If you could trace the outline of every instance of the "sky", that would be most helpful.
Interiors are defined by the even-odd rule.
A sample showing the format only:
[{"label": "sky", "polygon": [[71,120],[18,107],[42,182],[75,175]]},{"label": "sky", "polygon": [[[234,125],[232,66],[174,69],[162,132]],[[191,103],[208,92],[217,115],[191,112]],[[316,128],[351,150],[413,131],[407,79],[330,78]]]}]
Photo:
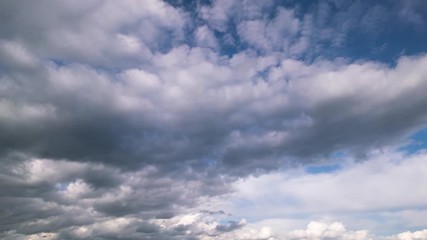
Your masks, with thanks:
[{"label": "sky", "polygon": [[64,0],[2,0],[0,7],[0,238],[6,240],[111,239],[262,240],[427,240],[427,23],[427,0],[199,0],[195,1],[175,0]]}]

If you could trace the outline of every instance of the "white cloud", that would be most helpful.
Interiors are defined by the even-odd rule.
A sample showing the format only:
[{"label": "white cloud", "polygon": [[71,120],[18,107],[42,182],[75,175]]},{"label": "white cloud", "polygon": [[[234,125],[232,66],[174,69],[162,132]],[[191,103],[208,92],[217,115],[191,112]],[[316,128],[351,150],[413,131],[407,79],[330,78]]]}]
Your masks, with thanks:
[{"label": "white cloud", "polygon": [[[9,21],[15,32],[13,39],[17,39],[26,48],[31,49],[37,56],[47,59],[85,63],[110,67],[119,66],[134,65],[151,57],[152,51],[160,49],[168,42],[174,43],[183,37],[183,29],[186,23],[186,16],[180,11],[161,1],[153,0],[142,2],[131,0],[116,2],[102,2],[94,0],[87,1],[76,1],[72,3],[60,4],[54,1],[46,1],[36,4],[28,3],[28,8],[33,10],[29,13],[17,3],[7,6],[14,9],[15,14]],[[28,57],[24,58],[23,51],[15,47],[15,57],[19,53],[20,59],[29,62]],[[11,32],[5,27],[5,37]],[[165,38],[169,31],[169,39]],[[56,9],[53,12],[47,9]]]},{"label": "white cloud", "polygon": [[236,3],[236,1],[234,1],[218,0],[213,3],[212,6],[213,7],[203,6],[199,11],[200,16],[201,14],[201,18],[207,20],[212,28],[219,31],[225,32],[227,28],[227,21],[229,20],[231,12]]},{"label": "white cloud", "polygon": [[403,240],[418,240],[427,239],[427,229],[424,230],[412,232],[409,232],[409,231],[398,234],[396,238],[395,236],[394,239]]},{"label": "white cloud", "polygon": [[[406,227],[427,227],[423,220],[423,214],[418,209],[424,207],[427,200],[424,187],[427,183],[427,169],[425,163],[427,157],[425,153],[408,156],[397,153],[376,154],[366,161],[358,163],[344,164],[343,168],[332,173],[310,174],[300,171],[290,170],[283,173],[273,173],[238,181],[235,185],[237,191],[232,199],[226,199],[234,203],[226,209],[236,215],[257,219],[265,219],[280,218],[284,216],[306,216],[305,218],[316,218],[325,219],[334,218],[342,219],[346,222],[354,222],[355,226],[370,229],[375,221],[389,231],[397,228],[402,230]],[[405,213],[405,209],[412,209],[415,211]],[[360,222],[363,219],[370,220],[366,223]],[[373,216],[378,216],[379,220],[374,220]],[[417,213],[422,215],[416,217]]]},{"label": "white cloud", "polygon": [[215,49],[219,48],[218,47],[218,43],[216,38],[214,34],[209,28],[209,27],[205,25],[198,28],[197,29],[195,33],[195,38],[198,46],[203,47],[209,47]]},{"label": "white cloud", "polygon": [[298,33],[300,26],[299,20],[294,16],[293,11],[284,8],[280,8],[277,10],[277,14],[272,20],[261,19],[263,18],[249,20],[240,22],[237,26],[239,35],[242,40],[255,47],[264,51],[287,51],[291,40]]},{"label": "white cloud", "polygon": [[314,240],[329,239],[352,240],[365,240],[372,239],[368,235],[368,231],[347,231],[342,223],[336,222],[329,224],[324,223],[320,222],[310,222],[305,230],[293,230],[288,234],[287,239],[299,239]]}]

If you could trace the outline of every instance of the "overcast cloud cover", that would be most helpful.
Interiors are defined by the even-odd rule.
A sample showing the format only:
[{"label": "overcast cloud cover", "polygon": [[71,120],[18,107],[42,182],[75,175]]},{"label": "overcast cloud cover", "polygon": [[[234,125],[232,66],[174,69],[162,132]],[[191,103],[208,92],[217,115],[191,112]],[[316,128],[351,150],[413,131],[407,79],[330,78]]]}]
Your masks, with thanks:
[{"label": "overcast cloud cover", "polygon": [[99,0],[57,1],[3,0],[0,6],[0,239],[275,239],[416,240],[427,239],[427,61],[427,2],[423,0],[312,0],[205,0],[193,1],[127,0],[115,1]]}]

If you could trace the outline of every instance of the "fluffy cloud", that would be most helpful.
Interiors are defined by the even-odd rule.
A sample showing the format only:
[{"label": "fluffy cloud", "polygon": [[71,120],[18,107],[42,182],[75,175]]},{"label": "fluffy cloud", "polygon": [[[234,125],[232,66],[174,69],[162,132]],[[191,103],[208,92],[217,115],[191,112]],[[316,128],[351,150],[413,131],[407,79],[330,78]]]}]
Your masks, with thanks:
[{"label": "fluffy cloud", "polygon": [[[118,169],[97,164],[56,161],[45,159],[31,159],[18,164],[14,164],[10,167],[9,172],[2,172],[0,176],[2,180],[1,205],[2,216],[6,216],[1,222],[1,231],[13,229],[15,234],[38,234],[42,232],[52,232],[64,239],[68,237],[85,239],[94,237],[123,236],[138,239],[161,232],[159,226],[141,219],[167,219],[182,212],[184,208],[192,208],[198,205],[202,197],[226,193],[228,190],[219,179],[214,182],[210,181],[210,186],[196,178],[195,174],[181,172],[181,178],[187,175],[187,179],[179,179],[164,176],[154,167],[148,167],[135,172],[122,172]],[[217,227],[221,230],[232,229],[234,224]]]},{"label": "fluffy cloud", "polygon": [[291,44],[290,40],[292,40],[298,32],[300,27],[300,22],[294,15],[292,11],[284,8],[279,8],[277,11],[277,16],[268,22],[260,19],[241,21],[237,27],[239,35],[242,41],[264,51],[280,51],[287,50]]},{"label": "fluffy cloud", "polygon": [[401,240],[411,240],[426,239],[427,237],[427,230],[423,230],[421,231],[409,232],[409,231],[398,234],[397,237],[393,237],[396,239]]},{"label": "fluffy cloud", "polygon": [[[236,175],[245,175],[256,169],[274,169],[278,164],[295,159],[306,161],[344,150],[359,155],[371,149],[397,144],[416,130],[422,128],[426,117],[424,111],[420,111],[427,101],[421,89],[425,88],[426,56],[402,57],[393,68],[373,62],[347,63],[334,61],[319,61],[312,64],[285,58],[281,55],[259,56],[249,51],[225,57],[210,49],[182,45],[174,47],[179,41],[170,45],[169,51],[162,52],[151,46],[150,61],[116,71],[96,67],[105,63],[91,61],[82,54],[76,58],[42,50],[37,44],[56,45],[48,41],[48,34],[42,34],[46,41],[29,41],[28,30],[23,28],[9,33],[15,40],[3,40],[2,51],[9,57],[1,60],[7,67],[1,77],[3,84],[0,90],[4,97],[1,102],[4,138],[1,139],[3,152],[22,152],[46,158],[101,162],[133,167],[147,164],[174,165],[177,160],[187,162],[194,168],[218,164]],[[104,35],[118,36],[118,41],[129,46],[129,52],[144,55],[138,50],[142,43],[149,43],[141,36],[127,34],[120,30],[125,25],[148,17],[157,30],[172,27],[182,29],[186,18],[184,13],[165,3],[154,3],[135,15],[114,11],[117,17],[103,21],[101,26],[97,25],[95,15],[112,8],[131,10],[137,7],[136,2],[130,1],[116,7],[105,2],[93,10],[90,4],[58,7],[60,11],[78,13],[87,8],[97,13],[88,15],[89,20],[83,29],[105,30]],[[298,22],[289,10],[279,8],[271,24],[290,22],[289,31],[297,31]],[[202,26],[194,34],[211,46],[214,36],[207,26]],[[76,37],[74,22],[64,22],[62,30]],[[33,23],[54,32],[58,26],[43,25],[44,21],[38,20]],[[121,58],[101,56],[122,65]],[[100,43],[95,46],[113,50],[118,48]],[[91,49],[97,53],[105,53],[100,49]],[[270,31],[279,34],[279,30],[275,27]],[[87,53],[83,46],[78,45],[79,49]],[[21,9],[14,5],[8,7]],[[363,115],[364,121],[358,121]]]},{"label": "fluffy cloud", "polygon": [[[425,72],[426,57],[402,58],[394,68],[370,62],[345,65],[325,62],[309,65],[293,60],[279,60],[274,57],[256,58],[244,53],[236,55],[229,59],[220,57],[211,50],[181,46],[165,54],[157,54],[146,68],[132,68],[114,74],[78,64],[59,66],[49,63],[39,62],[39,68],[23,72],[8,72],[2,76],[4,98],[1,103],[4,134],[2,147],[6,152],[21,151],[41,157],[102,162],[119,164],[123,167],[148,164],[168,165],[177,163],[177,159],[196,165],[206,162],[220,163],[236,174],[245,174],[257,168],[269,169],[286,157],[310,158],[325,156],[339,150],[345,150],[352,154],[360,154],[371,149],[396,144],[417,129],[422,128],[426,117],[424,111],[419,111],[427,102],[422,90],[425,86]],[[185,63],[178,59],[188,59]],[[364,122],[357,120],[363,116]],[[399,81],[403,76],[407,80]]]},{"label": "fluffy cloud", "polygon": [[270,226],[275,232],[288,231],[303,224],[300,220],[305,219],[339,220],[345,223],[351,222],[353,227],[372,231],[376,229],[388,234],[398,231],[404,231],[408,226],[419,229],[425,227],[424,221],[426,214],[424,203],[427,199],[424,189],[427,180],[426,175],[427,168],[425,164],[426,154],[422,152],[411,156],[393,153],[374,153],[368,161],[356,163],[349,159],[339,168],[332,172],[312,173],[305,169],[295,169],[282,172],[266,174],[259,177],[252,177],[234,183],[237,191],[233,197],[223,200],[229,205],[222,208],[239,216],[244,216]]},{"label": "fluffy cloud", "polygon": [[88,1],[69,2],[62,4],[47,0],[36,4],[29,2],[22,1],[2,3],[1,24],[1,38],[19,42],[29,47],[39,56],[44,59],[51,59],[61,61],[86,63],[110,67],[133,65],[150,58],[152,52],[183,38],[182,30],[187,22],[184,14],[178,10],[161,1],[149,1],[142,3],[138,1],[106,2],[94,0]]},{"label": "fluffy cloud", "polygon": [[289,233],[288,239],[308,239],[312,240],[319,239],[332,239],[355,240],[365,240],[369,239],[367,231],[357,231],[355,232],[351,231],[347,231],[342,223],[336,222],[329,225],[325,223],[317,222],[312,222],[308,224],[307,229],[303,230],[295,230]]},{"label": "fluffy cloud", "polygon": [[[286,182],[274,188],[286,205],[284,209],[292,214],[382,211],[381,216],[399,217],[405,226],[421,228],[425,211],[415,211],[426,200],[421,187],[414,189],[415,184],[425,184],[424,153],[410,156],[395,152],[407,142],[410,135],[426,127],[427,56],[412,49],[413,56],[398,56],[393,64],[359,59],[343,50],[354,31],[364,31],[371,40],[382,35],[362,26],[377,26],[396,15],[407,20],[402,26],[423,22],[421,3],[405,4],[400,12],[399,4],[379,5],[363,15],[369,5],[359,1],[299,3],[267,1],[219,1],[187,3],[176,1],[72,1],[61,3],[44,0],[37,3],[22,1],[8,1],[0,3],[0,194],[0,234],[4,239],[123,239],[281,239],[272,226],[253,227],[249,222],[258,221],[253,214],[273,214],[271,209],[253,211],[234,217],[221,211],[229,206],[222,201],[236,195],[257,200],[261,191],[267,197],[275,182]],[[313,223],[305,230],[292,232],[291,236],[320,238],[352,236],[358,232],[347,231],[337,223],[329,226]],[[310,164],[341,162],[350,159],[340,173],[314,176],[296,170]],[[288,167],[299,176],[284,179],[278,172]],[[388,184],[394,176],[401,176],[393,187],[400,189],[399,194]],[[365,192],[382,192],[378,200]],[[330,46],[341,47],[332,50],[330,55],[322,53]],[[374,151],[386,151],[387,154],[371,156]],[[348,206],[349,198],[356,202]],[[326,193],[331,199],[322,198]]]}]

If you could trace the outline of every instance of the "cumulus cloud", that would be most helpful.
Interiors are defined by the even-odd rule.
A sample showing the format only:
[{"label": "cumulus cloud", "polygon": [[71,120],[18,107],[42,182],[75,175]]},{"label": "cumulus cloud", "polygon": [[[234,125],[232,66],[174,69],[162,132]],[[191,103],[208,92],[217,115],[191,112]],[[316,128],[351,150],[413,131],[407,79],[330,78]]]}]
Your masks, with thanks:
[{"label": "cumulus cloud", "polygon": [[168,38],[176,40],[183,38],[182,30],[186,22],[186,17],[182,12],[160,1],[150,1],[142,3],[137,1],[111,2],[105,2],[94,0],[60,4],[54,1],[43,1],[37,4],[29,2],[21,1],[2,3],[2,21],[1,29],[2,38],[20,42],[28,46],[41,58],[61,61],[86,63],[111,67],[123,65],[133,65],[150,58],[153,50],[159,49],[170,42]]},{"label": "cumulus cloud", "polygon": [[[32,67],[26,71],[8,67],[2,76],[3,86],[1,90],[5,97],[1,102],[4,138],[0,141],[5,152],[24,152],[44,158],[58,158],[118,164],[122,167],[149,164],[175,164],[176,160],[189,162],[195,167],[209,163],[222,163],[234,174],[244,175],[257,168],[270,169],[285,159],[321,157],[343,149],[359,155],[370,149],[396,144],[415,130],[422,128],[426,116],[422,108],[427,102],[422,90],[425,86],[425,56],[402,57],[393,68],[373,62],[364,62],[348,64],[326,61],[321,61],[311,64],[274,55],[259,57],[250,52],[243,52],[230,57],[225,57],[210,49],[184,46],[171,47],[169,52],[155,52],[146,63],[114,72],[95,68],[99,64],[82,58],[74,59],[75,63],[66,63],[72,58],[55,54],[55,60],[49,60],[33,42],[7,40],[3,47],[13,60],[8,65]],[[168,25],[174,15],[185,19],[185,14],[164,3],[155,3],[141,14],[155,14],[163,25]],[[140,36],[121,33],[117,27],[110,27],[106,33],[118,37],[120,42],[128,46],[131,53],[138,52],[143,40]],[[272,19],[272,23],[296,22],[289,10],[278,8],[276,17],[285,19]],[[118,11],[118,19],[112,19],[110,24],[124,24],[126,17]],[[195,33],[202,38],[208,36],[207,26],[199,28]],[[19,38],[27,39],[27,31],[13,33]],[[84,28],[101,28],[90,21]],[[137,3],[129,2],[122,8],[132,8]],[[102,4],[96,11],[113,8]],[[65,11],[78,11],[70,6]],[[131,21],[144,17],[137,15]],[[108,58],[120,63],[120,59]],[[273,33],[281,32],[274,27]],[[364,122],[357,120],[363,116]]]},{"label": "cumulus cloud", "polygon": [[301,219],[321,219],[327,221],[338,219],[345,223],[352,223],[353,227],[372,231],[379,228],[388,233],[405,230],[407,225],[417,229],[425,228],[424,221],[426,214],[424,203],[427,197],[423,190],[426,183],[426,154],[423,152],[410,156],[394,153],[375,153],[366,161],[356,163],[349,159],[345,160],[341,168],[331,172],[313,173],[308,172],[307,168],[294,169],[283,172],[272,173],[235,182],[236,194],[232,197],[224,200],[228,206],[222,208],[234,214],[257,220],[262,224],[272,227],[273,231],[282,233],[302,225]]},{"label": "cumulus cloud", "polygon": [[303,230],[295,230],[289,233],[288,239],[330,239],[362,240],[369,239],[367,231],[347,231],[342,223],[336,222],[329,224],[318,222],[311,222],[307,225],[307,229]]},{"label": "cumulus cloud", "polygon": [[[305,3],[268,1],[163,1],[157,0],[143,1],[69,1],[61,3],[45,0],[39,2],[3,1],[0,5],[0,207],[0,237],[11,239],[277,239],[272,226],[252,227],[248,217],[224,214],[228,205],[220,201],[238,195],[258,199],[246,182],[253,182],[259,192],[283,180],[286,189],[277,184],[277,193],[286,195],[286,210],[303,205],[305,212],[317,213],[405,208],[406,212],[382,212],[383,216],[397,214],[410,227],[426,227],[417,220],[424,217],[425,211],[414,213],[414,206],[423,207],[424,195],[418,188],[409,193],[412,186],[424,183],[424,153],[409,156],[399,153],[399,148],[408,142],[408,137],[426,126],[427,56],[414,46],[411,56],[393,55],[396,61],[384,63],[350,54],[349,41],[355,32],[367,33],[367,39],[378,39],[384,33],[375,29],[396,16],[400,26],[422,22],[423,3],[377,5],[365,14],[370,5],[360,1],[330,1]],[[277,173],[289,167],[297,172],[308,164],[322,164],[346,160],[352,163],[337,174],[313,176],[307,173],[284,180]],[[327,226],[320,222],[292,235],[303,238],[312,230],[318,238],[354,236],[337,223]],[[402,181],[394,185],[408,196],[403,200],[387,183],[394,176],[401,176]],[[382,52],[393,46],[401,53],[405,50],[388,41]],[[360,192],[382,192],[380,200]],[[347,206],[348,197],[356,201],[354,205]],[[324,201],[323,194],[331,196],[332,200]],[[387,154],[371,156],[376,150]],[[361,177],[371,180],[366,182],[354,180]],[[338,231],[337,236],[327,231]],[[324,52],[332,46],[330,54]]]},{"label": "cumulus cloud", "polygon": [[[238,174],[245,174],[255,168],[269,169],[285,157],[311,158],[330,154],[338,150],[347,150],[351,153],[358,154],[371,149],[396,144],[415,130],[422,128],[426,117],[424,111],[418,111],[427,103],[422,90],[425,86],[425,72],[426,57],[402,58],[394,69],[372,62],[336,66],[329,62],[320,62],[311,66],[295,60],[278,61],[275,57],[256,58],[244,53],[225,60],[209,49],[179,47],[166,54],[159,54],[154,57],[151,65],[143,69],[133,68],[114,74],[78,64],[58,66],[43,62],[42,69],[27,73],[20,72],[18,78],[13,71],[4,75],[2,109],[3,128],[2,148],[7,152],[20,151],[48,158],[61,158],[119,164],[123,167],[148,164],[168,165],[177,163],[177,159],[197,165],[207,162],[220,162]],[[259,72],[267,72],[264,79]],[[178,60],[184,58],[189,60],[185,63]],[[366,121],[357,120],[363,116]]]},{"label": "cumulus cloud", "polygon": [[[1,220],[1,230],[5,231],[13,229],[16,234],[38,234],[44,232],[52,232],[64,239],[69,235],[73,238],[84,239],[96,237],[123,236],[139,239],[159,232],[158,226],[141,219],[166,219],[180,213],[185,208],[192,208],[198,205],[202,197],[226,193],[227,187],[222,184],[220,180],[210,186],[205,184],[190,173],[182,173],[181,177],[188,174],[188,179],[177,180],[176,178],[163,176],[155,167],[148,167],[135,172],[122,172],[115,168],[97,164],[62,161],[55,161],[47,159],[31,159],[9,168],[10,172],[2,172],[0,176],[2,180],[1,205],[1,214],[7,217]],[[223,227],[233,228],[232,224]]]},{"label": "cumulus cloud", "polygon": [[[403,240],[409,240],[426,239],[427,237],[427,230],[420,230],[422,231],[409,232],[409,231],[398,234],[394,239]],[[392,237],[391,239],[393,239]]]},{"label": "cumulus cloud", "polygon": [[287,49],[291,43],[290,42],[298,32],[300,27],[300,22],[294,15],[292,11],[284,8],[280,8],[276,10],[277,14],[274,18],[267,22],[261,19],[241,21],[237,27],[241,40],[255,47],[264,51],[283,51]]}]

